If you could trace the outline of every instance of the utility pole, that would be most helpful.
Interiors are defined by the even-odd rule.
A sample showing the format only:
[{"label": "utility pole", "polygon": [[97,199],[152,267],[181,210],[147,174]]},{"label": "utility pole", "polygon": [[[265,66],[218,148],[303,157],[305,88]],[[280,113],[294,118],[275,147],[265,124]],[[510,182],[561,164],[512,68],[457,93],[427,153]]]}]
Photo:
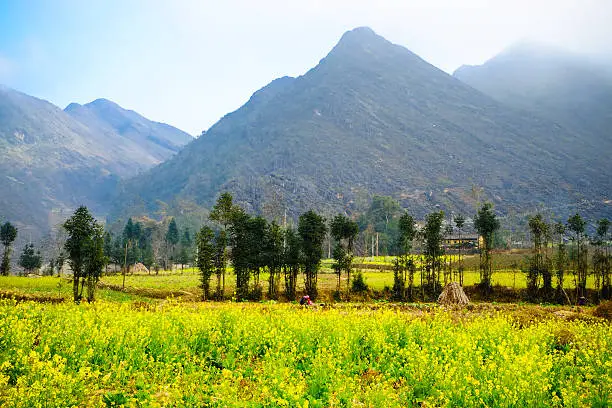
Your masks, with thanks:
[{"label": "utility pole", "polygon": [[286,249],[286,226],[287,216],[287,212],[286,207],[284,211],[283,224],[283,249]]},{"label": "utility pole", "polygon": [[371,251],[371,255],[373,259],[375,254],[374,249],[374,236],[372,236]]},{"label": "utility pole", "polygon": [[379,254],[379,235],[377,232],[376,237],[376,255],[378,258]]}]

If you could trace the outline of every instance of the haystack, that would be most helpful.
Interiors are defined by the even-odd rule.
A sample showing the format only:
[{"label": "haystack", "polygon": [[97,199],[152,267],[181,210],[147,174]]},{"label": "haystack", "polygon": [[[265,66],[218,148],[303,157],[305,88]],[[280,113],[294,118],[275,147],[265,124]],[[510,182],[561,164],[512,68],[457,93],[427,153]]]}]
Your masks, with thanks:
[{"label": "haystack", "polygon": [[149,273],[149,271],[144,264],[140,263],[136,263],[133,267],[133,273]]},{"label": "haystack", "polygon": [[443,306],[464,306],[469,304],[469,300],[465,293],[463,289],[458,282],[449,282],[445,287],[438,299],[438,303]]}]

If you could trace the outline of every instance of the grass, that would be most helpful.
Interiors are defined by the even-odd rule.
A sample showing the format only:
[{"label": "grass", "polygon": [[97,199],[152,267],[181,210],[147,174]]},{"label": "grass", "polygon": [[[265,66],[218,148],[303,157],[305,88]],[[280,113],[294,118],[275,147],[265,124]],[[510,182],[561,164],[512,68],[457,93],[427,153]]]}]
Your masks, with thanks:
[{"label": "grass", "polygon": [[[123,276],[119,274],[104,275],[101,279],[102,286],[97,292],[97,299],[122,302],[139,301],[152,301],[152,299],[163,299],[167,297],[182,297],[189,300],[196,300],[201,296],[200,277],[196,268],[186,268],[182,270],[164,271],[148,274],[141,273],[126,275],[125,282],[126,291],[116,290],[122,288]],[[54,277],[0,277],[0,291],[56,297],[70,300],[72,296],[72,285],[67,279]],[[518,269],[495,270],[492,277],[492,284],[519,290],[526,288],[526,276]],[[384,270],[380,271],[363,270],[362,273],[369,288],[376,291],[382,291],[393,286],[393,272]],[[330,301],[337,285],[337,276],[325,265],[330,265],[330,261],[326,260],[319,275],[318,286],[323,301]],[[475,286],[480,280],[479,272],[475,270],[467,270],[464,274],[464,286]],[[226,274],[226,297],[231,298],[235,288],[235,277],[230,268]],[[576,288],[572,275],[566,275],[565,289],[571,291]],[[259,281],[266,293],[268,274],[262,273]],[[346,291],[349,285],[344,273],[341,278],[341,290]],[[298,280],[298,294],[304,290],[304,281],[301,276]],[[420,286],[420,276],[417,270],[415,277],[415,286]],[[594,288],[594,277],[589,277],[587,287]],[[212,288],[217,284],[214,275],[211,281]],[[281,281],[281,293],[284,287]],[[104,287],[111,284],[112,288]]]},{"label": "grass", "polygon": [[[158,275],[137,274],[133,275],[126,275],[125,281],[125,285],[129,287],[140,288],[176,290],[199,290],[200,281],[200,277],[197,272],[190,270],[183,273],[162,273]],[[111,275],[100,278],[103,282],[116,285],[122,285],[123,279],[123,275]]]},{"label": "grass", "polygon": [[[126,286],[137,288],[177,290],[183,290],[191,292],[198,292],[200,283],[198,273],[194,270],[183,272],[163,272],[158,275],[151,275],[143,274],[126,276]],[[521,270],[498,270],[493,273],[492,284],[517,289],[526,289],[526,276]],[[393,286],[393,273],[389,271],[375,271],[363,270],[362,274],[370,288],[379,291]],[[337,277],[331,270],[325,269],[319,274],[318,287],[324,291],[332,291],[336,289]],[[464,285],[471,286],[480,282],[479,271],[469,270],[464,272]],[[235,287],[235,277],[229,270],[226,276],[226,293],[232,293]],[[101,278],[105,282],[121,286],[123,277],[119,275],[112,275]],[[566,289],[575,289],[572,275],[568,275],[565,280]],[[260,279],[261,284],[266,287],[268,277],[267,273],[262,273]],[[587,287],[594,288],[594,277],[589,277]],[[303,279],[298,278],[298,289],[302,290],[304,286]],[[420,276],[417,271],[415,275],[415,284],[420,286]],[[347,288],[346,275],[342,274],[342,287]],[[211,281],[214,287],[216,281],[214,276]]]},{"label": "grass", "polygon": [[[97,293],[97,298],[114,301],[125,301],[159,299],[170,297],[181,297],[188,300],[195,300],[201,297],[200,278],[197,268],[178,268],[170,271],[128,274],[125,278],[125,290],[120,290],[123,286],[123,276],[119,273],[108,273],[101,278],[101,287]],[[69,281],[52,277],[30,278],[0,277],[0,291],[56,297],[64,299],[71,299],[73,290]],[[494,272],[492,276],[492,284],[516,290],[526,289],[526,275],[519,269],[525,261],[526,251],[507,251],[502,253],[495,253],[493,257]],[[359,266],[368,287],[375,291],[382,291],[393,286],[393,272],[389,269],[376,269],[380,267],[390,268],[395,257],[385,256],[377,257],[356,257],[354,263]],[[333,259],[324,259],[318,281],[318,287],[324,301],[331,300],[337,285],[337,278],[332,269]],[[479,255],[463,255],[464,275],[464,286],[472,286],[479,283],[481,277],[478,271]],[[231,298],[235,289],[235,277],[230,266],[225,277],[225,297]],[[565,288],[569,293],[575,289],[574,276],[566,273]],[[268,274],[262,273],[260,277],[260,283],[265,294],[267,288]],[[349,286],[346,275],[341,276],[341,291],[346,292]],[[458,255],[454,254],[445,257],[457,267]],[[304,281],[301,276],[298,280],[298,294],[304,290]],[[587,288],[594,288],[594,279],[591,275],[587,281]],[[417,270],[414,282],[416,287],[420,286],[420,274]],[[214,275],[210,286],[216,287],[216,281]],[[418,266],[421,262],[420,257],[414,256]],[[457,280],[458,276],[454,275],[451,280]],[[281,282],[281,293],[284,284]],[[372,264],[372,270],[367,266]]]},{"label": "grass", "polygon": [[[5,292],[23,294],[43,296],[47,296],[55,298],[59,298],[70,301],[73,298],[71,282],[64,278],[52,277],[47,276],[34,278],[30,277],[4,276],[0,276],[0,290]],[[143,301],[150,301],[147,297],[130,294],[108,289],[98,289],[96,292],[96,298],[102,300],[120,302]]]}]

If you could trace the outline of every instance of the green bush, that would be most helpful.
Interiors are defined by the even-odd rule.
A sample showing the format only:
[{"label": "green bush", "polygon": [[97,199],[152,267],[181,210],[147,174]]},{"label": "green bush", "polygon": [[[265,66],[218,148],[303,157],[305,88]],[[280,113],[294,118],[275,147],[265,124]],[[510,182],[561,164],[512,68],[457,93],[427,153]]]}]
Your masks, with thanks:
[{"label": "green bush", "polygon": [[361,272],[357,272],[354,276],[352,283],[352,291],[356,293],[363,293],[368,291],[368,287]]}]

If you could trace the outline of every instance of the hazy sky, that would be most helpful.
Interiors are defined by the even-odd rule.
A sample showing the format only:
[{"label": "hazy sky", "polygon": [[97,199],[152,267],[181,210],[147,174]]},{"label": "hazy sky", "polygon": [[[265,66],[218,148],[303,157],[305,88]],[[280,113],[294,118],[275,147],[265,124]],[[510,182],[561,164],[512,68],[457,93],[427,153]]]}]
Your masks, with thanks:
[{"label": "hazy sky", "polygon": [[214,124],[220,117],[242,105],[252,93],[275,78],[284,75],[299,76],[319,62],[346,31],[358,26],[369,26],[392,42],[403,45],[438,67],[450,73],[460,65],[481,63],[517,40],[534,39],[578,52],[603,55],[612,60],[612,0],[510,0],[506,1],[466,0],[300,0],[224,0],[220,1],[88,0],[0,0],[0,82],[29,94],[51,101],[63,108],[70,102],[85,103],[100,97],[108,98],[151,119],[169,123],[195,135]]}]

